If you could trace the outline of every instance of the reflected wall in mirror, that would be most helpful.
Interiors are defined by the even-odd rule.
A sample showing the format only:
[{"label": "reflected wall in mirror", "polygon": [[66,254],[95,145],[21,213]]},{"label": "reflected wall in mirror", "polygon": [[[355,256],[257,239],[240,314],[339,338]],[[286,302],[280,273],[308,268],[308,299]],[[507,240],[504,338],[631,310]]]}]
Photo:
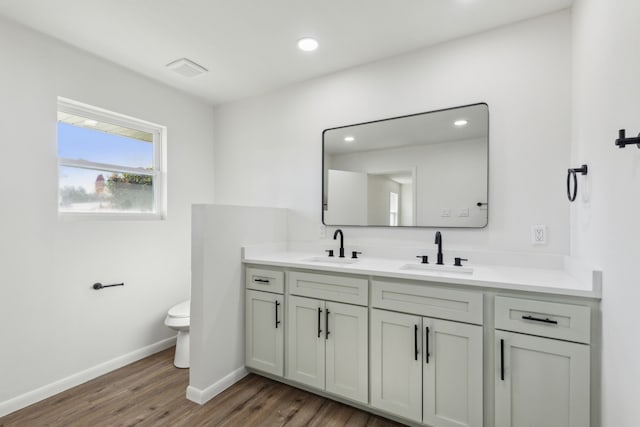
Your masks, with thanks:
[{"label": "reflected wall in mirror", "polygon": [[488,224],[488,166],[489,120],[487,103],[471,105],[328,129],[323,132],[323,223],[327,225],[346,226],[460,227],[481,228]]}]

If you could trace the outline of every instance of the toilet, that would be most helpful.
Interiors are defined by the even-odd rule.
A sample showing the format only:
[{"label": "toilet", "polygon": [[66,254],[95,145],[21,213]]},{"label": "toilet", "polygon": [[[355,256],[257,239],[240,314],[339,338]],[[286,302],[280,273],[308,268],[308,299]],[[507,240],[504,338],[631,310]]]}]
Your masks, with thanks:
[{"label": "toilet", "polygon": [[189,368],[189,339],[190,317],[190,300],[187,300],[176,305],[169,309],[168,313],[165,319],[165,325],[178,332],[176,346],[174,361],[174,365],[179,368]]}]

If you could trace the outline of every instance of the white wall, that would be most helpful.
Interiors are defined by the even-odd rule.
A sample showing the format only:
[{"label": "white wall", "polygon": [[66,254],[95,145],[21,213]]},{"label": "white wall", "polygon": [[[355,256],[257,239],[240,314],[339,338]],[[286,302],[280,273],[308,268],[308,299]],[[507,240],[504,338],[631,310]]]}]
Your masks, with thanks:
[{"label": "white wall", "polygon": [[[212,109],[201,102],[124,69],[0,18],[0,51],[3,57],[0,72],[0,192],[2,199],[0,214],[0,320],[2,335],[0,358],[0,414],[54,389],[47,389],[28,395],[24,394],[175,335],[162,323],[168,308],[189,297],[190,271],[190,211],[192,202],[211,202],[213,198],[213,138]],[[62,96],[168,126],[168,216],[166,221],[60,221],[57,216],[56,96]],[[107,283],[125,281],[125,287],[95,291],[89,288],[96,281]]]},{"label": "white wall", "polygon": [[203,403],[228,386],[244,374],[244,288],[241,258],[241,247],[254,244],[285,242],[287,238],[288,211],[284,209],[211,205],[198,205],[193,207],[192,258],[193,281],[192,287],[191,334],[191,360],[189,398],[199,403]]},{"label": "white wall", "polygon": [[[496,30],[438,45],[423,50],[340,72],[258,97],[219,107],[215,111],[216,135],[216,203],[286,207],[297,212],[304,220],[293,226],[292,237],[300,239],[317,238],[321,215],[321,137],[323,129],[378,119],[480,102],[488,102],[490,117],[490,211],[488,228],[480,230],[448,230],[444,232],[445,249],[451,245],[473,246],[482,249],[567,253],[569,248],[569,212],[564,186],[570,147],[570,113],[571,17],[568,10]],[[388,239],[429,242],[433,240],[433,229],[413,230],[354,228],[345,232],[347,244],[354,239]],[[550,242],[547,246],[533,247],[530,242],[531,224],[547,224]]]},{"label": "white wall", "polygon": [[640,395],[640,343],[638,339],[637,316],[640,288],[637,268],[640,252],[638,245],[640,241],[640,151],[634,145],[620,150],[614,144],[619,129],[626,129],[629,136],[636,136],[640,131],[640,68],[638,20],[640,16],[640,3],[636,0],[577,0],[574,9],[574,51],[573,69],[574,85],[573,108],[573,165],[587,163],[589,168],[588,178],[580,183],[579,195],[572,207],[572,227],[571,240],[572,254],[583,258],[587,265],[600,265],[603,271],[603,349],[602,360],[603,414],[602,427],[629,427],[638,425],[640,414],[638,399]]}]

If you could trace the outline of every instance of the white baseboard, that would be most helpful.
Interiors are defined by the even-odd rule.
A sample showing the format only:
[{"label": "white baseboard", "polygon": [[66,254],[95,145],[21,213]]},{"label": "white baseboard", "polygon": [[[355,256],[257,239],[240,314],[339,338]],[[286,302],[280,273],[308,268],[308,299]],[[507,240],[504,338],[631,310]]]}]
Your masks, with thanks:
[{"label": "white baseboard", "polygon": [[144,358],[175,345],[176,337],[172,337],[152,344],[95,366],[62,379],[10,399],[0,403],[0,417],[4,416],[18,410],[59,393],[81,384],[136,361]]},{"label": "white baseboard", "polygon": [[222,378],[222,379],[202,390],[191,386],[187,387],[186,395],[187,399],[199,404],[204,404],[246,376],[248,372],[245,367],[241,367]]}]

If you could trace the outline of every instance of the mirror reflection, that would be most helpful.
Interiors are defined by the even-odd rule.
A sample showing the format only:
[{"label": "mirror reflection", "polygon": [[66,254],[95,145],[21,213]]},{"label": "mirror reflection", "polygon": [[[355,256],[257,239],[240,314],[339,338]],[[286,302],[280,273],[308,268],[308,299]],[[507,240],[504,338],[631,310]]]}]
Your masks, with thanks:
[{"label": "mirror reflection", "polygon": [[481,228],[488,224],[488,106],[483,103],[329,129],[323,131],[323,221],[325,225],[348,226],[458,227]]}]

